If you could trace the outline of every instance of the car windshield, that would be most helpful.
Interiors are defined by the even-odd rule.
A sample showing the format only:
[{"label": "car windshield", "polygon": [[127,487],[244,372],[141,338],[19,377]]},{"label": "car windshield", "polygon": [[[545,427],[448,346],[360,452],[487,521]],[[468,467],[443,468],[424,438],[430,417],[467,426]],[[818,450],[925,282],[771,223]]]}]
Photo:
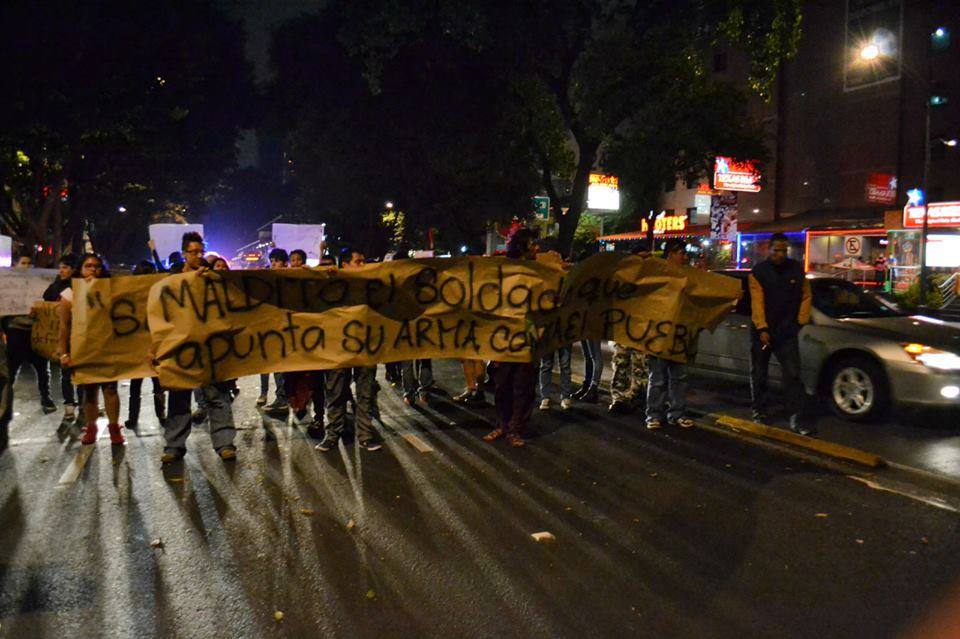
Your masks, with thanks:
[{"label": "car windshield", "polygon": [[820,311],[833,318],[867,318],[894,317],[902,314],[892,306],[885,303],[875,295],[864,291],[852,283],[834,279],[812,279],[811,284],[813,299],[813,305]]}]

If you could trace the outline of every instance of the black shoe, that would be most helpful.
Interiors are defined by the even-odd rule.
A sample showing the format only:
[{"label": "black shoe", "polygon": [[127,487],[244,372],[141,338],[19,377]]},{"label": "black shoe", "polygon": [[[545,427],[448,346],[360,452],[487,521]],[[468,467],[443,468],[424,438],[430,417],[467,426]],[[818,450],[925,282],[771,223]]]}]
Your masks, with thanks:
[{"label": "black shoe", "polygon": [[485,404],[486,400],[484,391],[480,389],[476,389],[470,396],[467,401],[473,404]]},{"label": "black shoe", "polygon": [[590,388],[589,386],[583,385],[571,394],[571,399],[579,400]]},{"label": "black shoe", "polygon": [[628,414],[634,411],[634,407],[632,405],[623,401],[615,400],[608,406],[608,412],[615,414]]},{"label": "black shoe", "polygon": [[191,418],[191,422],[194,424],[199,424],[204,422],[207,418],[207,411],[203,409],[198,409],[192,413]]},{"label": "black shoe", "polygon": [[280,410],[285,411],[289,411],[289,406],[287,400],[283,400],[279,399],[276,399],[265,407],[267,411],[278,411]]},{"label": "black shoe", "polygon": [[800,420],[796,415],[791,415],[789,423],[790,430],[799,435],[811,437],[816,435],[817,433],[816,429]]},{"label": "black shoe", "polygon": [[265,412],[268,415],[272,417],[286,417],[289,413],[289,406],[286,404],[279,405],[273,405],[266,407]]},{"label": "black shoe", "polygon": [[136,419],[127,419],[124,424],[125,428],[132,430],[136,430],[136,429],[138,425],[138,420]]},{"label": "black shoe", "polygon": [[323,440],[325,433],[325,429],[322,421],[315,421],[309,425],[306,430],[308,437],[318,440]]},{"label": "black shoe", "polygon": [[768,420],[768,415],[764,412],[755,410],[752,414],[752,421],[757,423],[766,424]]},{"label": "black shoe", "polygon": [[595,387],[591,387],[583,394],[578,398],[580,402],[591,403],[596,403],[599,399],[599,390]]},{"label": "black shoe", "polygon": [[41,403],[42,411],[46,414],[52,413],[58,410],[56,405],[49,396],[41,397]]},{"label": "black shoe", "polygon": [[339,441],[339,437],[332,433],[327,433],[323,440],[315,446],[315,450],[323,452],[327,452],[337,447]]},{"label": "black shoe", "polygon": [[380,450],[382,448],[382,444],[379,440],[375,439],[369,439],[367,440],[359,441],[358,444],[362,449],[371,452]]},{"label": "black shoe", "polygon": [[176,448],[165,448],[161,458],[161,463],[164,465],[171,464],[184,458],[185,454],[185,450]]}]

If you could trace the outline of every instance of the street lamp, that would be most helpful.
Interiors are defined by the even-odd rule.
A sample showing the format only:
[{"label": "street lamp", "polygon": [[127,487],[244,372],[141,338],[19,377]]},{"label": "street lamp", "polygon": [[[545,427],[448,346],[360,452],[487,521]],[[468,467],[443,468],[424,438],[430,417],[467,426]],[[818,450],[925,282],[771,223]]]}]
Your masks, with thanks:
[{"label": "street lamp", "polygon": [[863,46],[860,50],[860,59],[867,61],[871,61],[877,59],[880,55],[880,49],[878,45],[873,43],[870,43]]}]

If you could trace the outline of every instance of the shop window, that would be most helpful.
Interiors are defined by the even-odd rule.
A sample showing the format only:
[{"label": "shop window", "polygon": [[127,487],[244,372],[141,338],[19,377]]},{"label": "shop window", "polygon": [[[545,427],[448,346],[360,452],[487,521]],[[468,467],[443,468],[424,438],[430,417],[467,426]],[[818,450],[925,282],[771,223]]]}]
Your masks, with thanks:
[{"label": "shop window", "polygon": [[688,207],[686,210],[687,220],[688,224],[695,224],[697,219],[697,207]]}]

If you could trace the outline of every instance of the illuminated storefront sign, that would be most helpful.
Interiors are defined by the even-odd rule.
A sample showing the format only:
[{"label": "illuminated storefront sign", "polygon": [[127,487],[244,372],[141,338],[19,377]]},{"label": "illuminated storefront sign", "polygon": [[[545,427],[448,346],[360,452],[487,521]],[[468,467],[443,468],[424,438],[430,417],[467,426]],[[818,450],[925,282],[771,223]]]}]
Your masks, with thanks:
[{"label": "illuminated storefront sign", "polygon": [[588,209],[601,210],[619,210],[620,206],[620,199],[618,187],[618,178],[614,176],[610,176],[601,174],[591,173],[589,177],[587,200]]},{"label": "illuminated storefront sign", "polygon": [[753,192],[759,192],[761,188],[759,183],[760,175],[756,168],[755,162],[750,160],[740,161],[733,158],[722,156],[715,157],[714,188],[718,190]]},{"label": "illuminated storefront sign", "polygon": [[868,202],[882,204],[891,205],[895,203],[897,191],[897,179],[895,175],[886,173],[869,173],[865,189],[865,197]]},{"label": "illuminated storefront sign", "polygon": [[[669,215],[661,214],[655,218],[654,225],[654,234],[659,234],[670,231],[682,231],[686,229],[687,223],[687,219],[685,215]],[[641,224],[641,232],[646,234],[649,230],[649,224],[646,219],[642,219]]]},{"label": "illuminated storefront sign", "polygon": [[[927,227],[960,227],[960,202],[937,202],[927,205]],[[925,206],[907,206],[904,211],[903,228],[923,228]]]}]

